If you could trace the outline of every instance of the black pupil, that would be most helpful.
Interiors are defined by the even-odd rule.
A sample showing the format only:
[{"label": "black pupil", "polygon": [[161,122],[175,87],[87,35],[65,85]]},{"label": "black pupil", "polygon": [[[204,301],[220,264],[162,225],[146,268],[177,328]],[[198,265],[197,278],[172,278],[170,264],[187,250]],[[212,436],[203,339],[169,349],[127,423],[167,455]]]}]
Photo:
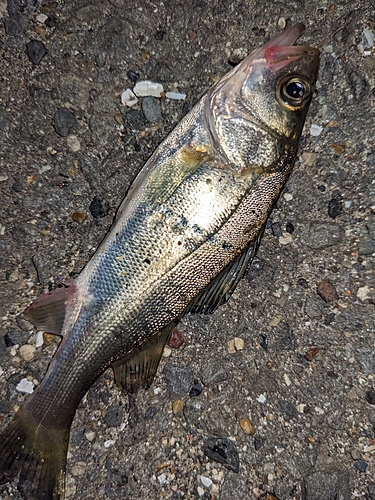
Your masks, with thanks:
[{"label": "black pupil", "polygon": [[301,83],[296,81],[292,81],[286,85],[286,92],[288,96],[294,99],[302,99],[305,93],[305,86]]}]

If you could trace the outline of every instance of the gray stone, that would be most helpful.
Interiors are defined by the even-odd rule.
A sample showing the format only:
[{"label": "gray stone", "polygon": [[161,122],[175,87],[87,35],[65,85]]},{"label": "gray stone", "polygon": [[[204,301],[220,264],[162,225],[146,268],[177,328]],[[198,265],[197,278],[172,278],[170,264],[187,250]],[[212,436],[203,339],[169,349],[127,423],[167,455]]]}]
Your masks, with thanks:
[{"label": "gray stone", "polygon": [[191,369],[187,369],[176,366],[170,364],[166,364],[164,368],[163,373],[167,386],[169,392],[175,397],[181,397],[185,395],[189,392],[190,388],[193,383],[193,372]]},{"label": "gray stone", "polygon": [[222,365],[219,361],[215,359],[211,359],[204,368],[202,372],[202,380],[205,386],[211,386],[227,380],[228,375],[226,370],[222,366]]},{"label": "gray stone", "polygon": [[333,471],[317,471],[303,478],[302,483],[302,500],[350,500],[349,477],[347,471],[339,470]]},{"label": "gray stone", "polygon": [[184,407],[183,412],[186,419],[190,424],[199,427],[200,423],[201,415],[202,417],[205,407],[205,405],[200,401],[196,399],[188,399]]},{"label": "gray stone", "polygon": [[222,488],[221,494],[220,496],[220,500],[224,500],[243,499],[249,498],[249,491],[245,481],[235,474],[230,472],[225,478]]},{"label": "gray stone", "polygon": [[157,98],[150,96],[146,96],[142,101],[142,110],[145,117],[147,121],[151,123],[155,123],[161,120],[161,110],[159,102]]},{"label": "gray stone", "polygon": [[360,366],[362,372],[366,374],[371,374],[375,373],[375,353],[373,349],[369,347],[362,347],[357,349],[355,355],[356,359]]},{"label": "gray stone", "polygon": [[28,19],[25,15],[19,14],[14,14],[5,20],[5,30],[7,34],[12,36],[21,37],[28,28],[29,23]]},{"label": "gray stone", "polygon": [[323,300],[320,298],[316,296],[308,296],[306,299],[305,307],[304,309],[307,316],[311,319],[317,318],[323,314],[324,304]]},{"label": "gray stone", "polygon": [[123,407],[117,404],[109,407],[104,418],[104,421],[108,426],[113,427],[119,427],[123,420]]},{"label": "gray stone", "polygon": [[34,65],[38,65],[46,54],[48,53],[48,51],[44,43],[38,40],[32,39],[26,45],[26,52],[29,58],[30,62],[34,64]]},{"label": "gray stone", "polygon": [[314,249],[319,249],[336,245],[342,241],[344,234],[343,228],[336,223],[329,223],[311,222],[307,233],[301,238],[303,243]]},{"label": "gray stone", "polygon": [[74,126],[75,124],[75,118],[72,112],[65,108],[59,108],[56,112],[54,118],[54,127],[57,134],[63,137],[66,137]]}]

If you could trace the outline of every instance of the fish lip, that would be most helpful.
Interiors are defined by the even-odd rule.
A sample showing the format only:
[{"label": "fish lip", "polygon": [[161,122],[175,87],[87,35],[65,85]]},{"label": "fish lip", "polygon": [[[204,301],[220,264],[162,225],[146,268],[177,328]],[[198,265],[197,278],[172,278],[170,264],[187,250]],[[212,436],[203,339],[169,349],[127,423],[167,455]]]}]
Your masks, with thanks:
[{"label": "fish lip", "polygon": [[318,60],[320,52],[317,48],[301,45],[294,45],[297,40],[301,37],[305,30],[305,26],[301,23],[297,23],[284,30],[259,49],[258,58],[264,59],[269,69],[273,72],[279,71],[292,63],[304,58],[308,58],[314,60]]}]

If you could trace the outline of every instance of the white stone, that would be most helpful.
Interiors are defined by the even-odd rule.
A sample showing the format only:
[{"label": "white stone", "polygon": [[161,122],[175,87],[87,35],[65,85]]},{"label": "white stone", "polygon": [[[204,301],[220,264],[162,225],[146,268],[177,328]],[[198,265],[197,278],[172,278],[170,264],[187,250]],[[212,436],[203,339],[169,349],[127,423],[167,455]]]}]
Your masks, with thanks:
[{"label": "white stone", "polygon": [[107,448],[108,448],[114,444],[115,444],[116,441],[112,439],[110,440],[108,440],[104,442],[104,447]]},{"label": "white stone", "polygon": [[139,97],[140,96],[149,96],[160,97],[164,89],[163,88],[162,84],[153,82],[152,81],[144,80],[146,81],[141,81],[137,82],[133,89],[134,94]]},{"label": "white stone", "polygon": [[266,396],[263,394],[261,394],[257,399],[258,402],[262,404],[264,404],[266,401]]},{"label": "white stone", "polygon": [[206,488],[210,488],[212,484],[212,480],[209,478],[204,476],[200,476],[200,479],[202,483]]},{"label": "white stone", "polygon": [[164,474],[162,474],[157,477],[157,478],[161,486],[162,485],[166,483],[166,475]]},{"label": "white stone", "polygon": [[42,13],[40,14],[36,17],[36,20],[40,23],[45,23],[45,22],[48,18],[48,16]]},{"label": "white stone", "polygon": [[86,430],[84,434],[86,438],[89,442],[92,442],[95,437],[96,433],[95,432],[91,430]]},{"label": "white stone", "polygon": [[26,379],[27,378],[23,378],[18,384],[16,387],[16,390],[23,393],[32,394],[33,392],[34,384]]},{"label": "white stone", "polygon": [[71,135],[67,137],[67,146],[70,148],[72,152],[77,152],[79,151],[81,147],[79,139],[75,135]]},{"label": "white stone", "polygon": [[167,92],[166,94],[166,98],[174,100],[182,100],[186,99],[186,95],[185,93],[171,92]]},{"label": "white stone", "polygon": [[364,300],[367,298],[370,291],[370,288],[366,285],[362,287],[359,287],[356,295],[360,300]]},{"label": "white stone", "polygon": [[290,244],[293,240],[292,234],[285,232],[278,238],[280,244],[282,245],[286,245]]},{"label": "white stone", "polygon": [[19,350],[21,357],[26,361],[31,361],[34,357],[35,350],[36,350],[35,346],[27,344],[23,345],[22,345]]},{"label": "white stone", "polygon": [[315,137],[319,136],[323,130],[323,127],[320,126],[316,124],[312,124],[310,128],[310,134]]},{"label": "white stone", "polygon": [[374,35],[369,29],[365,29],[362,33],[362,43],[365,49],[366,48],[367,49],[372,47],[374,43]]},{"label": "white stone", "polygon": [[138,102],[138,99],[131,89],[126,89],[121,95],[121,100],[122,104],[127,106],[130,107],[134,105]]},{"label": "white stone", "polygon": [[293,199],[293,195],[289,193],[284,193],[283,196],[286,201],[291,201]]},{"label": "white stone", "polygon": [[36,336],[36,340],[35,347],[37,348],[42,346],[44,342],[43,333],[43,331],[38,331]]},{"label": "white stone", "polygon": [[199,497],[201,497],[205,494],[204,493],[203,487],[202,489],[199,485],[197,489],[197,490]]}]

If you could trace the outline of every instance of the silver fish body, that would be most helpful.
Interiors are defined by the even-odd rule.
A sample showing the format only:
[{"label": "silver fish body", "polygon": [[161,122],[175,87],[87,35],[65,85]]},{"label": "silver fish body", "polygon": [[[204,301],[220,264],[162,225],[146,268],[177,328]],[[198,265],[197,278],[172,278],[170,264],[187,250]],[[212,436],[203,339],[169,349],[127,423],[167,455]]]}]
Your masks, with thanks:
[{"label": "silver fish body", "polygon": [[[117,383],[125,388],[150,382],[158,364],[163,347],[177,321],[188,309],[205,312],[204,301],[211,301],[210,311],[232,291],[246,264],[255,253],[265,223],[293,167],[302,129],[316,80],[319,56],[317,49],[292,45],[303,32],[302,24],[290,28],[250,55],[208,92],[156,150],[135,180],[119,210],[113,227],[79,277],[64,288],[36,300],[25,312],[38,328],[62,335],[63,339],[43,381],[11,422],[0,443],[0,482],[12,480],[21,469],[19,487],[26,499],[63,499],[66,454],[70,425],[79,402],[90,386],[110,365],[114,366]],[[234,270],[232,262],[239,263]]]}]

